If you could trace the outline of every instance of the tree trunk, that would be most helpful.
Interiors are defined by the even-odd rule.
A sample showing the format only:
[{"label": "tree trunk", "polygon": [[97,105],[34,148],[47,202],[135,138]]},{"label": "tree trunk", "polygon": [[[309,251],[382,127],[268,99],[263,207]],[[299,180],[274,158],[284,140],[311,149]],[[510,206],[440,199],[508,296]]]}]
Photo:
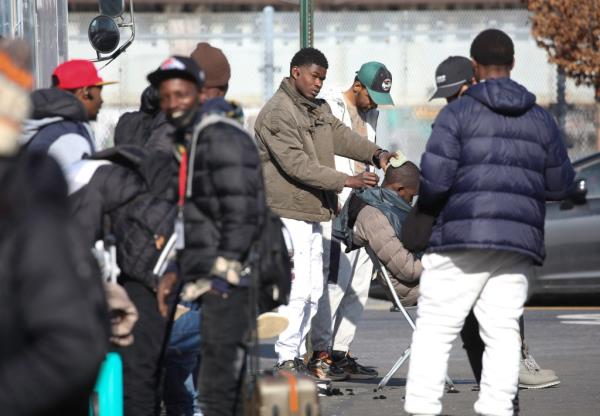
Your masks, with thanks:
[{"label": "tree trunk", "polygon": [[600,152],[600,85],[596,85],[595,88],[595,118],[594,123],[596,134],[596,150]]}]

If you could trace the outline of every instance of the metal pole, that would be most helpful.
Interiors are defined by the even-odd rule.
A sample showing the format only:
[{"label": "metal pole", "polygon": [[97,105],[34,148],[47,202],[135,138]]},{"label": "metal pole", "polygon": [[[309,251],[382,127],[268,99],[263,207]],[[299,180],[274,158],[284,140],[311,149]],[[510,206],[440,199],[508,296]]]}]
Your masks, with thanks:
[{"label": "metal pole", "polygon": [[565,73],[563,68],[557,65],[557,117],[558,125],[559,129],[562,134],[565,141],[565,144],[570,145],[569,141],[567,137],[565,128],[566,120],[566,114],[567,106],[565,93],[566,89],[566,78]]},{"label": "metal pole", "polygon": [[35,3],[35,26],[34,33],[36,45],[35,52],[35,64],[37,84],[37,88],[46,88],[51,86],[51,75],[53,70],[60,62],[59,57],[66,58],[67,32],[67,0],[37,0]]},{"label": "metal pole", "polygon": [[266,6],[263,10],[263,31],[264,53],[263,82],[263,102],[267,102],[273,93],[274,87],[273,83],[274,75],[274,8],[271,6]]},{"label": "metal pole", "polygon": [[314,0],[300,0],[300,48],[313,47],[314,33]]}]

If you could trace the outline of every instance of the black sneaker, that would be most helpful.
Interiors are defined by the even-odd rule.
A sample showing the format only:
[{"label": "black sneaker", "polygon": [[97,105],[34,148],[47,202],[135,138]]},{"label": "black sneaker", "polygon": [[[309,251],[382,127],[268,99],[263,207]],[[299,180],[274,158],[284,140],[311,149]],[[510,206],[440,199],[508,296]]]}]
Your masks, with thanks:
[{"label": "black sneaker", "polygon": [[336,366],[331,359],[328,353],[324,351],[314,353],[317,354],[308,362],[308,369],[315,378],[322,379],[328,379],[332,381],[341,381],[347,379],[348,377],[345,372]]},{"label": "black sneaker", "polygon": [[328,377],[319,377],[314,374],[307,366],[304,362],[304,360],[300,358],[297,358],[294,360],[295,364],[295,370],[297,374],[303,375],[309,378],[317,384],[317,386],[328,386],[332,380]]},{"label": "black sneaker", "polygon": [[349,352],[343,358],[334,362],[335,366],[340,369],[344,371],[350,379],[372,379],[378,377],[378,372],[374,368],[361,365],[357,363],[357,357],[352,357]]},{"label": "black sneaker", "polygon": [[319,378],[314,376],[308,369],[304,362],[301,358],[297,358],[293,360],[287,360],[282,362],[275,365],[275,371],[287,371],[296,374],[302,375],[307,377],[319,385],[327,385],[331,383],[331,380],[326,378]]},{"label": "black sneaker", "polygon": [[295,361],[293,360],[287,360],[280,363],[277,363],[274,367],[276,371],[283,370],[293,372],[295,372]]}]

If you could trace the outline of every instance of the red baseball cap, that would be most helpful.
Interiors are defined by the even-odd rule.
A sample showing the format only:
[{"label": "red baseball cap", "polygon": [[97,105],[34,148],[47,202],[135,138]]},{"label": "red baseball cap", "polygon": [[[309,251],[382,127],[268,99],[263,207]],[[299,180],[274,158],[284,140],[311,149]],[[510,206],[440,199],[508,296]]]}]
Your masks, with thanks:
[{"label": "red baseball cap", "polygon": [[91,61],[75,59],[64,62],[56,67],[52,75],[56,78],[58,82],[55,87],[66,90],[71,90],[86,87],[107,85],[117,83],[114,81],[105,81],[99,76],[96,68]]}]

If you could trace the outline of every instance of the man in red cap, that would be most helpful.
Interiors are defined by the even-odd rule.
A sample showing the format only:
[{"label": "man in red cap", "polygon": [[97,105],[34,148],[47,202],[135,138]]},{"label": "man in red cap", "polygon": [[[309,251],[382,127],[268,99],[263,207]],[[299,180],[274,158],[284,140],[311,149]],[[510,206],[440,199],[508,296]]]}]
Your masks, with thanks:
[{"label": "man in red cap", "polygon": [[85,155],[92,155],[95,151],[94,135],[87,121],[95,120],[103,102],[101,95],[102,87],[115,82],[106,82],[99,76],[94,64],[86,60],[71,60],[58,65],[52,75],[53,88],[39,89],[32,93],[31,98],[33,109],[31,118],[26,121],[22,140],[28,151],[47,153],[54,157],[65,171],[73,163],[79,160]]}]

